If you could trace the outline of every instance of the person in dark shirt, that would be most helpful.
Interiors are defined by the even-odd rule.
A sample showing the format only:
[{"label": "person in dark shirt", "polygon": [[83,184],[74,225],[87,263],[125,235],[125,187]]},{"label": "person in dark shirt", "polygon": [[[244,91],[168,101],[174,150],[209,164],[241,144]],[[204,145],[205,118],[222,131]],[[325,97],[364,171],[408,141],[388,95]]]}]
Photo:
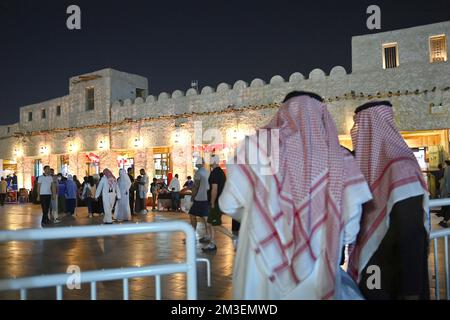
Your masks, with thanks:
[{"label": "person in dark shirt", "polygon": [[211,157],[211,166],[212,170],[209,176],[208,183],[209,181],[208,199],[209,205],[210,203],[209,213],[207,221],[210,236],[209,243],[206,247],[202,248],[203,251],[212,251],[217,250],[214,237],[214,226],[221,225],[221,212],[219,207],[218,200],[223,190],[226,181],[226,177],[224,171],[220,168],[219,163],[220,163],[219,158],[217,155]]},{"label": "person in dark shirt", "polygon": [[132,216],[133,215],[135,214],[134,210],[135,196],[135,186],[134,182],[135,180],[132,174],[133,170],[133,168],[131,167],[127,169],[128,175],[132,184],[131,185],[129,192],[129,200],[131,212]]},{"label": "person in dark shirt", "polygon": [[192,189],[194,185],[194,181],[193,181],[191,176],[187,176],[187,180],[183,186],[183,188],[187,188],[186,189],[190,190]]},{"label": "person in dark shirt", "polygon": [[12,179],[12,189],[16,191],[18,190],[18,179],[16,174],[14,171]]}]

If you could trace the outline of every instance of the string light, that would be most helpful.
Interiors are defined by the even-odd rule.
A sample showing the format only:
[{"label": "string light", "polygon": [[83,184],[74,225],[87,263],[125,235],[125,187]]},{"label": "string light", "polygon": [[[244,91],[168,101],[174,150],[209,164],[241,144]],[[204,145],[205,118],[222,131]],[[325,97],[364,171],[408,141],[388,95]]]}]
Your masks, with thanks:
[{"label": "string light", "polygon": [[[270,103],[263,105],[254,105],[244,106],[237,108],[233,105],[230,105],[223,109],[216,111],[194,112],[172,115],[162,115],[154,117],[150,117],[133,120],[129,119],[109,124],[105,124],[82,126],[74,128],[70,128],[70,130],[78,130],[104,128],[111,126],[109,125],[115,126],[126,125],[130,123],[137,123],[159,121],[170,120],[184,118],[190,118],[196,116],[208,116],[241,113],[245,113],[249,111],[253,111],[269,109],[277,109],[282,104],[278,103]],[[402,92],[399,90],[395,92],[390,91],[386,92],[378,92],[374,94],[366,94],[362,92],[358,94],[353,90],[340,96],[330,97],[324,97],[325,101],[330,102],[344,100],[360,100],[366,98],[370,100],[375,97],[378,99],[403,96],[413,94],[417,95],[422,94],[426,94],[430,92],[434,92],[438,89],[434,86],[433,88],[420,91],[418,89],[412,92],[406,90]],[[29,136],[42,135],[49,133],[64,132],[69,130],[69,127],[49,130],[32,132],[24,135]],[[450,86],[442,89],[440,91],[445,91],[450,90]]]}]

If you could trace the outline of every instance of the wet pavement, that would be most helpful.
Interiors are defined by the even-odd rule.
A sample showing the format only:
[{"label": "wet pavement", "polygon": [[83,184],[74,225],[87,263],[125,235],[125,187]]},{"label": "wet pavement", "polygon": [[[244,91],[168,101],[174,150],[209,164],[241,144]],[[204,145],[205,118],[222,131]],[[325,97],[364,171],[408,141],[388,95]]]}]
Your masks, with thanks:
[{"label": "wet pavement", "polygon": [[[46,274],[65,273],[69,265],[78,265],[82,271],[181,262],[185,259],[184,233],[179,232],[90,238],[25,242],[12,242],[0,243],[0,279],[14,278]],[[208,258],[211,263],[211,287],[207,287],[206,274],[206,267],[204,263],[197,264],[198,292],[198,299],[232,299],[232,268],[235,254],[231,232],[231,218],[222,216],[223,226],[215,227],[218,252],[204,253],[201,249],[204,245],[197,242],[197,258]],[[41,213],[39,205],[25,204],[23,205],[6,205],[0,208],[0,230],[9,230],[31,228],[40,228]],[[186,299],[186,274],[173,274],[161,277],[162,299]],[[129,299],[155,299],[155,288],[154,277],[129,279]],[[187,213],[171,212],[150,212],[146,215],[136,215],[131,222],[122,223],[157,222],[179,220],[190,222]],[[98,215],[88,219],[86,207],[79,207],[77,211],[77,217],[62,217],[62,222],[45,228],[65,226],[102,225],[102,217]],[[122,280],[97,283],[97,299],[123,299]],[[90,287],[87,282],[78,290],[70,290],[64,287],[64,299],[90,299]],[[56,294],[55,288],[28,290],[28,299],[55,299]],[[439,272],[441,295],[444,294],[445,283],[443,259],[444,247],[442,242],[439,246],[438,254],[441,264]],[[434,297],[435,281],[433,243],[431,243],[429,261],[431,293]],[[19,299],[19,291],[0,292],[0,299]],[[437,224],[441,219],[432,214],[432,230],[443,229]],[[203,224],[198,223],[197,238],[201,237],[204,232]]]},{"label": "wet pavement", "polygon": [[[82,271],[181,262],[185,261],[184,233],[177,232],[75,239],[38,241],[30,242],[12,242],[0,243],[0,279],[48,274],[65,273],[69,265],[78,265]],[[211,287],[207,287],[206,268],[204,263],[197,264],[198,292],[198,299],[231,299],[232,267],[235,254],[231,232],[231,218],[222,216],[223,225],[215,228],[218,251],[205,253],[200,249],[205,246],[197,242],[197,258],[208,258],[211,264]],[[23,205],[6,205],[0,208],[0,230],[6,230],[33,228],[40,228],[41,213],[39,205],[25,204]],[[161,275],[162,299],[186,299],[186,274]],[[129,299],[155,299],[155,288],[154,277],[129,279]],[[53,228],[64,226],[102,225],[102,216],[96,215],[89,219],[86,207],[79,207],[77,211],[77,217],[62,217],[62,222],[45,228]],[[173,212],[150,212],[146,215],[135,215],[132,221],[121,223],[158,222],[179,220],[190,222],[187,213]],[[97,299],[123,299],[122,280],[97,283]],[[90,284],[81,284],[81,289],[70,290],[64,287],[64,299],[90,299]],[[27,299],[56,299],[55,288],[29,290]],[[19,299],[19,291],[0,292],[0,299]],[[204,227],[199,222],[197,229],[197,238],[203,237]]]}]

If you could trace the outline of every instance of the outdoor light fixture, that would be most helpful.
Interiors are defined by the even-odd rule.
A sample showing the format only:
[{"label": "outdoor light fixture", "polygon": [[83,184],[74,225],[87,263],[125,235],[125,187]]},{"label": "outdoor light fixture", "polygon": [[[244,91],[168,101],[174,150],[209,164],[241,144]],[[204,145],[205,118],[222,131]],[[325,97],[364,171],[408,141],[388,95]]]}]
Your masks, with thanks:
[{"label": "outdoor light fixture", "polygon": [[134,140],[134,147],[137,148],[142,147],[142,140],[140,138],[136,137]]},{"label": "outdoor light fixture", "polygon": [[41,146],[40,149],[40,154],[48,154],[48,147],[46,146]]},{"label": "outdoor light fixture", "polygon": [[69,153],[73,153],[77,151],[78,149],[77,145],[76,144],[71,142],[72,143],[69,143],[68,149]]},{"label": "outdoor light fixture", "polygon": [[14,156],[17,157],[22,157],[23,153],[23,151],[19,148],[15,148],[14,151]]}]

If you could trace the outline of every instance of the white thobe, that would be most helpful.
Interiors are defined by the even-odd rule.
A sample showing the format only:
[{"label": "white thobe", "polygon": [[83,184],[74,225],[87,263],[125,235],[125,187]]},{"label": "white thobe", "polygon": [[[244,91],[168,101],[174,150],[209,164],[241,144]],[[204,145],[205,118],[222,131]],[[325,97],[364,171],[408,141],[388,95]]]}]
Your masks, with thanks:
[{"label": "white thobe", "polygon": [[129,198],[129,190],[131,186],[131,183],[128,177],[129,176],[121,176],[119,182],[118,182],[120,193],[120,200],[118,200],[116,207],[115,213],[117,219],[120,220],[131,220],[131,212]]},{"label": "white thobe", "polygon": [[[283,295],[269,280],[269,276],[265,274],[265,269],[257,258],[255,252],[256,244],[252,243],[253,239],[247,231],[252,217],[249,207],[253,200],[253,189],[249,182],[236,171],[234,165],[229,165],[227,169],[228,177],[223,191],[219,199],[219,205],[222,212],[241,222],[237,251],[234,263],[233,276],[233,299],[239,300],[264,299],[274,300],[283,299],[319,299],[316,288],[320,280],[319,266],[323,261],[320,255],[311,274],[287,295]],[[343,210],[345,226],[341,236],[341,246],[354,242],[359,231],[359,226],[362,210],[362,204],[373,198],[366,182],[345,187],[343,195]],[[344,292],[349,292],[341,287],[349,282],[347,276],[342,283],[339,269],[336,281],[335,299],[345,298]]]},{"label": "white thobe", "polygon": [[115,183],[113,188],[110,188],[107,177],[103,176],[101,179],[99,184],[97,188],[95,198],[97,198],[102,195],[103,206],[104,212],[104,216],[103,223],[112,223],[112,210],[116,200],[116,196],[119,200],[121,198],[117,183]]}]

